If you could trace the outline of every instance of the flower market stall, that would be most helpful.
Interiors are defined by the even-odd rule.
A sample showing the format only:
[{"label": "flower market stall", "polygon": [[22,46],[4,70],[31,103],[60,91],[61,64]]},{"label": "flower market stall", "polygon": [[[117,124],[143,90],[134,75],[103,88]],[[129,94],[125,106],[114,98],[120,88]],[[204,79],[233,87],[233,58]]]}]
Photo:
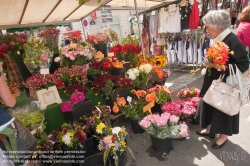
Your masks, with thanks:
[{"label": "flower market stall", "polygon": [[[160,55],[143,55],[143,46],[139,45],[138,39],[129,36],[120,43],[115,32],[110,29],[106,32],[88,35],[86,42],[82,40],[80,32],[70,35],[71,43],[66,43],[62,48],[58,48],[58,35],[60,31],[56,28],[47,27],[36,36],[28,39],[23,33],[6,35],[0,43],[2,56],[22,61],[30,75],[24,79],[17,80],[11,79],[28,91],[30,101],[24,108],[19,107],[9,110],[12,116],[20,120],[23,125],[29,129],[37,140],[37,145],[33,154],[27,159],[52,164],[66,156],[62,153],[66,151],[79,152],[84,152],[81,162],[87,157],[103,152],[103,163],[109,163],[116,166],[126,164],[127,154],[129,154],[135,159],[133,151],[129,146],[128,137],[129,133],[124,126],[116,126],[114,119],[123,115],[130,120],[132,131],[136,134],[147,131],[152,139],[152,144],[155,150],[160,150],[153,144],[159,140],[170,139],[170,146],[165,151],[171,146],[171,139],[186,138],[188,134],[188,126],[182,121],[192,116],[198,99],[194,98],[187,98],[196,96],[183,96],[180,92],[180,97],[188,99],[179,104],[172,99],[172,92],[164,86],[169,74],[169,70],[163,69],[167,62],[167,57]],[[70,5],[65,1],[57,1],[47,5],[60,7],[50,12],[42,22],[47,25],[46,20],[51,21],[60,15],[62,22],[79,17],[83,10],[87,7],[85,14],[99,7],[96,2],[90,1],[75,1]],[[27,11],[18,22],[12,18],[12,23],[1,23],[0,27],[9,27],[13,25],[32,24],[26,14],[33,11],[28,6],[36,6],[35,2],[20,1],[19,5],[23,4]],[[16,93],[17,87],[10,83],[9,87],[16,97],[22,98],[22,93]],[[168,109],[172,106],[181,105],[179,113],[174,114]],[[59,67],[52,72],[50,69],[51,63],[56,63]],[[63,12],[55,11],[68,5],[69,9]],[[54,154],[47,153],[47,151],[59,151],[60,157]],[[110,50],[107,50],[107,42],[112,42],[113,46]],[[191,92],[186,93],[197,95],[198,92]],[[102,0],[100,4],[104,4],[108,1]],[[73,13],[67,12],[74,8]],[[45,5],[41,0],[41,5]],[[54,53],[58,55],[53,57]]]}]

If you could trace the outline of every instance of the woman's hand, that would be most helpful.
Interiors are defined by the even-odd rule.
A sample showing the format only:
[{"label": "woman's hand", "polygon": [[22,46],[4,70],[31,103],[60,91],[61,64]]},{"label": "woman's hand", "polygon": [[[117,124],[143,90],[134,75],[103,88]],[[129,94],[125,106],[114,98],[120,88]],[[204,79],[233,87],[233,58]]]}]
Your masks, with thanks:
[{"label": "woman's hand", "polygon": [[207,61],[209,60],[205,59],[204,58],[203,65],[203,66],[212,68],[216,68],[216,65],[213,63]]}]

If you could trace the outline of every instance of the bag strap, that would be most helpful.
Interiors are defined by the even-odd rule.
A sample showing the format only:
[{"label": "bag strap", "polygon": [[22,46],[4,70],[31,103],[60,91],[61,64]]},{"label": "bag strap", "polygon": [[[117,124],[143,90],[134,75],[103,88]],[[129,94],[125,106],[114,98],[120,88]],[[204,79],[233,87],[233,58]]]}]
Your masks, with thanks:
[{"label": "bag strap", "polygon": [[[238,85],[239,87],[239,84],[236,78],[236,75],[233,68],[232,64],[229,64],[229,68],[230,78],[229,76],[230,80],[230,84],[233,85],[233,80],[231,79],[234,79],[234,80],[237,86]],[[237,69],[237,66],[236,67]],[[234,78],[232,78],[232,77],[233,77]]]}]

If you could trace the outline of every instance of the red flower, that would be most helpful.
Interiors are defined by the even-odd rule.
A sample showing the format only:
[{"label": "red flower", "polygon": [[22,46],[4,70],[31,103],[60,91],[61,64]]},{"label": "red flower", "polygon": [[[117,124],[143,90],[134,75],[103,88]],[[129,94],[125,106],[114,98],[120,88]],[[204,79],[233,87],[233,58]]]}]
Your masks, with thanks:
[{"label": "red flower", "polygon": [[113,63],[108,59],[105,59],[102,64],[102,69],[105,70],[109,69],[113,67]]},{"label": "red flower", "polygon": [[67,101],[61,104],[61,108],[62,112],[71,112],[72,110],[72,106],[70,101]]}]

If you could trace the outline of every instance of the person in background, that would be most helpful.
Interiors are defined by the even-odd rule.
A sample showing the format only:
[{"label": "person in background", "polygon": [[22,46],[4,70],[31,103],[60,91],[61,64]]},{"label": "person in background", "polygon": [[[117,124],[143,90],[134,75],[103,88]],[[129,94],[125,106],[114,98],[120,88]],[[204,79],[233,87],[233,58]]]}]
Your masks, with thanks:
[{"label": "person in background", "polygon": [[[239,39],[229,28],[231,24],[230,16],[228,11],[224,10],[210,10],[203,18],[203,22],[206,27],[206,31],[211,37],[214,43],[218,41],[223,42],[229,47],[230,51],[234,51],[234,55],[229,57],[229,59],[226,65],[232,64],[235,70],[235,64],[242,73],[247,70],[249,66],[249,62],[247,56],[247,52],[244,47],[242,43]],[[215,135],[218,134],[217,140],[213,143],[212,148],[217,149],[221,148],[226,142],[229,136],[239,133],[239,114],[232,116],[230,116],[220,111],[208,104],[203,101],[201,111],[199,116],[195,120],[199,122],[203,130],[197,131],[195,132],[201,136],[208,136],[215,139]],[[225,72],[216,69],[216,65],[205,60],[204,59],[203,66],[211,68],[211,73],[207,72],[204,77],[203,85],[200,93],[200,97],[203,97],[209,88],[212,83],[212,81],[218,79],[223,72],[225,75],[223,82],[226,82],[226,77],[229,76],[229,72],[228,67]]]},{"label": "person in background", "polygon": [[250,47],[250,5],[249,5],[245,7],[240,14],[239,18],[241,22],[240,23],[237,30],[237,35],[245,47]]},{"label": "person in background", "polygon": [[[2,72],[0,72],[0,98],[4,104],[5,105],[8,107],[14,107],[16,103],[16,99],[11,93],[8,86],[6,81],[2,74]],[[0,131],[1,131],[9,125],[16,119],[12,117],[11,117],[1,105],[0,106]],[[4,156],[5,156],[2,150],[1,145],[0,146],[0,165],[3,166],[9,166],[14,164],[10,161],[7,161],[7,158],[3,157]],[[3,161],[4,160],[6,161]]]}]

